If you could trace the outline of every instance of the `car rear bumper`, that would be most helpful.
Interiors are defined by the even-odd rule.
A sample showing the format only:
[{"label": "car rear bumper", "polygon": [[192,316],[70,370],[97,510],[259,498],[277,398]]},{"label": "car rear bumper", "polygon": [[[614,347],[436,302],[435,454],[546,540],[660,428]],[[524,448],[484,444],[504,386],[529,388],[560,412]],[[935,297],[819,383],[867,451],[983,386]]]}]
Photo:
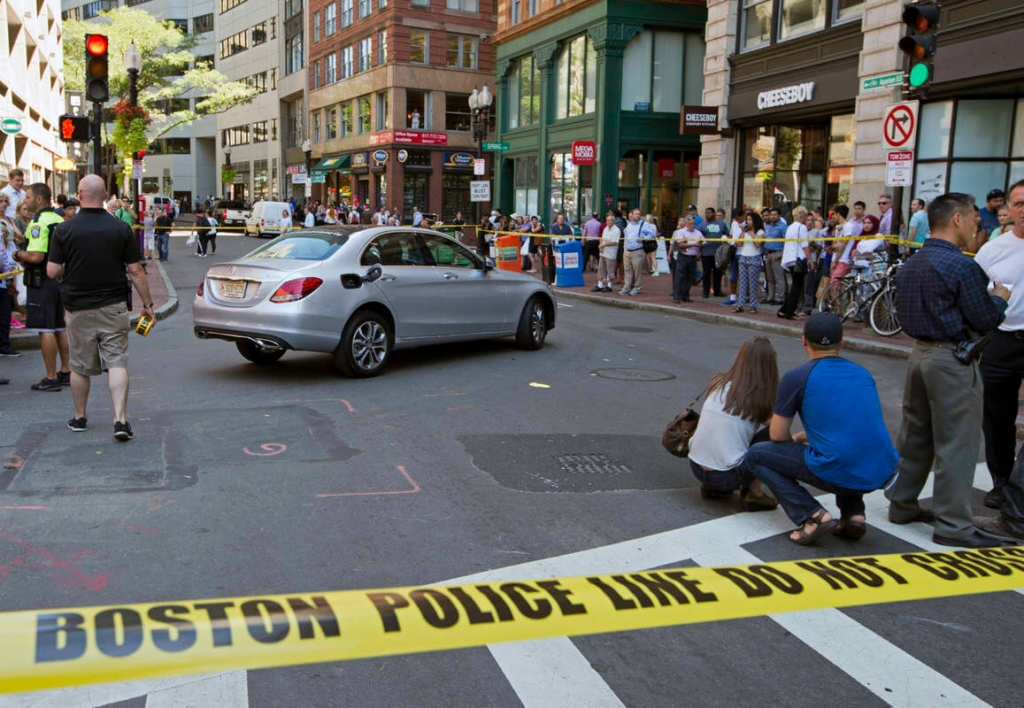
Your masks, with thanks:
[{"label": "car rear bumper", "polygon": [[[340,340],[340,331],[334,331],[334,319],[297,316],[294,311],[269,316],[266,312],[254,313],[254,318],[241,316],[240,312],[232,312],[206,302],[200,298],[195,298],[193,312],[194,335],[200,339],[218,339],[230,341],[247,340],[269,351],[280,349],[292,349],[302,351],[333,352]],[[299,322],[313,326],[299,328],[295,325]],[[317,325],[331,327],[331,329],[316,329]]]}]

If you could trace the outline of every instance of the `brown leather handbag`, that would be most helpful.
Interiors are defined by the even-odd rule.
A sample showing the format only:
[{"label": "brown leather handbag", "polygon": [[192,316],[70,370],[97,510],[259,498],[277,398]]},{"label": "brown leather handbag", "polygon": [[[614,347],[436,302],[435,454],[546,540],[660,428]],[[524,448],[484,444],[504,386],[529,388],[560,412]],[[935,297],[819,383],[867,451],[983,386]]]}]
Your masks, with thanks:
[{"label": "brown leather handbag", "polygon": [[688,456],[690,442],[699,422],[700,413],[693,409],[697,402],[707,393],[708,389],[704,389],[691,403],[684,411],[674,417],[665,428],[662,437],[662,446],[671,454],[684,459]]}]

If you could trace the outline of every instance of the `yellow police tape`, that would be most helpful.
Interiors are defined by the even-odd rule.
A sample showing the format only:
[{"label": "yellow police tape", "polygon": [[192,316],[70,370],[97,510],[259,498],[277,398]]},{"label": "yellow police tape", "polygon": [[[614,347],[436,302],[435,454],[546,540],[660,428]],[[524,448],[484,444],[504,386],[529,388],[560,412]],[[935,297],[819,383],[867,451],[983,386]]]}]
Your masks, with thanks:
[{"label": "yellow police tape", "polygon": [[803,610],[852,606],[1003,591],[1024,587],[1024,547],[940,552],[927,552],[780,562],[713,568],[694,567],[551,579],[263,596],[4,613],[0,617],[0,693],[196,673],[271,667],[481,646],[499,642],[602,633],[741,618]]}]

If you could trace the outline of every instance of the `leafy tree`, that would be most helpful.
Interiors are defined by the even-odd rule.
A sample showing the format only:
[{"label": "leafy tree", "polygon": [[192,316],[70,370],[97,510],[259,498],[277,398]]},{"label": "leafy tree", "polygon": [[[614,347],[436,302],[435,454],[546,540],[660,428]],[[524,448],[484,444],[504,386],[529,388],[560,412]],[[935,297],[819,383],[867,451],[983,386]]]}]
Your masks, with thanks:
[{"label": "leafy tree", "polygon": [[[250,102],[257,94],[257,90],[242,82],[230,80],[206,62],[199,62],[193,51],[201,39],[199,35],[183,33],[170,21],[161,21],[144,10],[123,6],[101,14],[97,20],[88,22],[69,20],[63,24],[64,66],[67,90],[85,90],[85,35],[94,33],[105,34],[109,40],[109,82],[111,95],[122,98],[115,110],[115,130],[107,137],[114,145],[122,162],[151,141],[179,127],[187,126],[205,115],[216,114]],[[141,111],[126,111],[130,82],[121,58],[133,42],[144,60],[137,82]],[[172,100],[194,98],[194,102]]]}]

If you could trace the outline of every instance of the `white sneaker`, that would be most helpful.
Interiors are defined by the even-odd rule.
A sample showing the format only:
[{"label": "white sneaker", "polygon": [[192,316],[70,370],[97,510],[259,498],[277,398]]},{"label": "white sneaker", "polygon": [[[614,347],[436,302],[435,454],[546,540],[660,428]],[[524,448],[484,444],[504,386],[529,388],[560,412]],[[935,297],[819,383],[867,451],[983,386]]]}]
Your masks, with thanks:
[{"label": "white sneaker", "polygon": [[660,274],[658,270],[656,270],[650,275],[653,277],[658,277]]},{"label": "white sneaker", "polygon": [[624,289],[622,290],[620,290],[618,294],[621,295],[626,295],[630,292]]}]

